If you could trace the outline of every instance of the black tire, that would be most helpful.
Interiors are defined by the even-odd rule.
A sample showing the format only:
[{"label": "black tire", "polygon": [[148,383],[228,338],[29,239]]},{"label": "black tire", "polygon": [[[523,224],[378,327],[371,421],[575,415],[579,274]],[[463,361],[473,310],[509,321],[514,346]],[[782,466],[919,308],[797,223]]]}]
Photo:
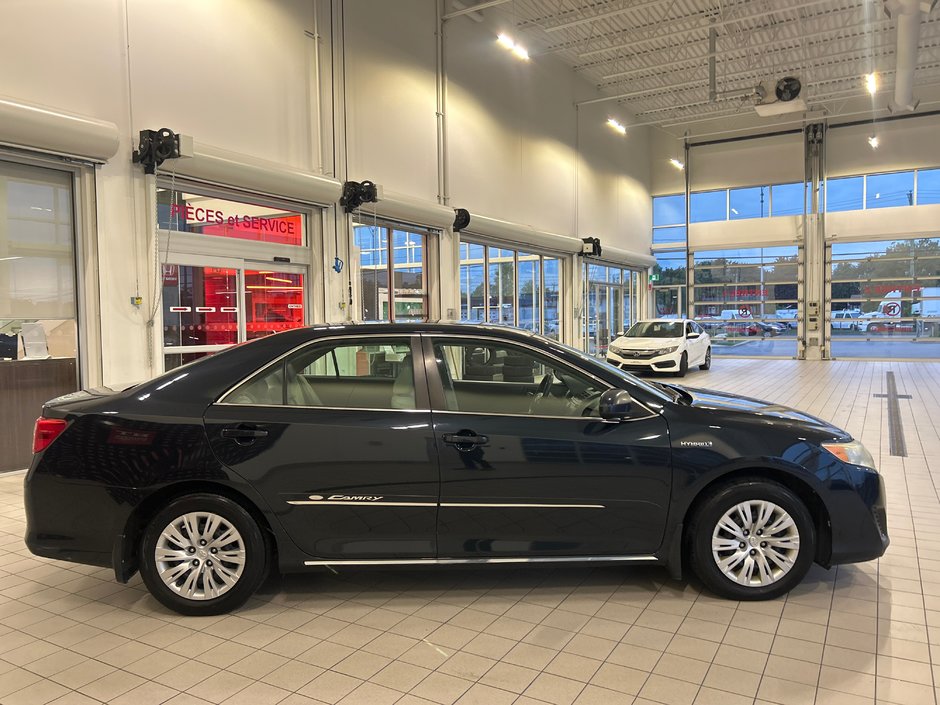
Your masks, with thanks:
[{"label": "black tire", "polygon": [[685,377],[688,371],[688,356],[687,352],[683,352],[680,358],[679,367],[676,376],[682,378],[680,377]]},{"label": "black tire", "polygon": [[711,349],[710,345],[707,349],[705,359],[703,363],[699,365],[699,369],[703,371],[709,370],[711,366]]},{"label": "black tire", "polygon": [[[216,615],[229,612],[244,604],[264,581],[268,566],[268,548],[262,531],[253,517],[241,505],[229,498],[209,493],[200,493],[177,498],[156,514],[147,526],[140,544],[139,560],[142,579],[151,594],[163,605],[183,615],[192,616]],[[165,584],[157,567],[156,550],[162,534],[174,520],[190,513],[210,513],[220,517],[239,533],[244,552],[244,566],[236,581],[217,596],[200,599],[188,598]],[[196,588],[205,591],[203,577],[196,581]],[[210,566],[212,555],[204,556],[205,565]],[[180,561],[171,568],[181,566],[188,561]]]},{"label": "black tire", "polygon": [[[688,528],[687,541],[688,556],[693,570],[710,590],[721,597],[740,601],[773,599],[789,591],[802,581],[814,561],[816,541],[813,518],[802,500],[791,491],[778,483],[759,478],[742,478],[720,487],[706,496],[696,511]],[[713,534],[724,515],[740,503],[758,501],[773,503],[793,520],[798,536],[798,548],[789,570],[765,585],[744,585],[726,575],[719,566],[712,547]],[[740,552],[736,547],[727,550],[752,555],[763,546],[755,533],[745,538],[754,547]],[[779,566],[764,562],[774,570]]]}]

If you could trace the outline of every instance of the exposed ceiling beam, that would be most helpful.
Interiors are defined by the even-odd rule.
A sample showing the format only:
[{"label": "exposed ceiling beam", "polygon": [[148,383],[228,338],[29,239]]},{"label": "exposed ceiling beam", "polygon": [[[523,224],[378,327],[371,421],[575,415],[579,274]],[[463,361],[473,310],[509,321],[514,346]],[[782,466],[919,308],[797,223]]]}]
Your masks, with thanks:
[{"label": "exposed ceiling beam", "polygon": [[628,1],[627,5],[614,10],[610,10],[598,13],[594,15],[564,22],[556,25],[546,26],[541,25],[543,30],[549,33],[567,29],[605,19],[615,16],[635,12],[639,12],[663,5],[672,4],[675,0],[651,0],[637,4],[632,4]]},{"label": "exposed ceiling beam", "polygon": [[512,0],[486,0],[469,7],[468,7],[445,14],[442,16],[442,20],[449,20],[458,17],[474,13],[484,9],[504,4]]},{"label": "exposed ceiling beam", "polygon": [[[652,37],[634,38],[629,42],[582,52],[578,56],[583,59],[605,52],[634,48],[638,45],[643,45],[679,36],[688,36],[691,32],[701,31],[706,32],[711,29],[769,17],[825,4],[831,4],[832,0],[805,0],[794,5],[780,6],[773,10],[758,12],[730,19],[720,20],[715,22],[707,21],[699,26],[666,33]],[[684,18],[666,23],[660,26],[675,26],[692,22],[702,19],[706,19],[707,15],[703,13],[694,17]]]}]

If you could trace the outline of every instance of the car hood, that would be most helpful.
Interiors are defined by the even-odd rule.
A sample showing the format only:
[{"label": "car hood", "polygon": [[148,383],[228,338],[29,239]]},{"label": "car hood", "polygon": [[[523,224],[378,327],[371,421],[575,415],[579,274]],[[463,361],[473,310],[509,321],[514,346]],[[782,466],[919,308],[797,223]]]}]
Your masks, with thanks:
[{"label": "car hood", "polygon": [[647,338],[619,337],[612,342],[610,346],[625,350],[643,350],[658,349],[680,345],[684,339],[680,337],[672,338]]},{"label": "car hood", "polygon": [[697,408],[740,413],[750,416],[758,416],[768,420],[780,419],[838,437],[850,438],[846,432],[830,423],[819,418],[793,408],[766,401],[713,390],[681,387],[692,396],[691,406]]}]

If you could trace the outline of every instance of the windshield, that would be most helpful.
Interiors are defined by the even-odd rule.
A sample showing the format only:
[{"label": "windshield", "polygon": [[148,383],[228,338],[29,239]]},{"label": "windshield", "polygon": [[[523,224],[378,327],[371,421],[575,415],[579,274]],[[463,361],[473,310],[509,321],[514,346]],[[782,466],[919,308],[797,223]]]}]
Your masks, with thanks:
[{"label": "windshield", "polygon": [[674,338],[682,336],[683,326],[682,322],[647,321],[645,322],[638,322],[631,327],[624,335],[631,338]]}]

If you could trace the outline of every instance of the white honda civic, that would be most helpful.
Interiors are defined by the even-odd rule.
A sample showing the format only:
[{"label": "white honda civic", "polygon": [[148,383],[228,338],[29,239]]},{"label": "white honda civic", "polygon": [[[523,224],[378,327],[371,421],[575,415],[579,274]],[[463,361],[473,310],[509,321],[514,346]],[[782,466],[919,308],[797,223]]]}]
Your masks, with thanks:
[{"label": "white honda civic", "polygon": [[709,369],[711,362],[711,340],[709,334],[695,321],[687,319],[656,319],[636,322],[631,328],[610,343],[606,359],[610,363],[626,371],[641,371],[672,372],[680,377],[684,376],[690,366],[697,365],[703,370]]}]

